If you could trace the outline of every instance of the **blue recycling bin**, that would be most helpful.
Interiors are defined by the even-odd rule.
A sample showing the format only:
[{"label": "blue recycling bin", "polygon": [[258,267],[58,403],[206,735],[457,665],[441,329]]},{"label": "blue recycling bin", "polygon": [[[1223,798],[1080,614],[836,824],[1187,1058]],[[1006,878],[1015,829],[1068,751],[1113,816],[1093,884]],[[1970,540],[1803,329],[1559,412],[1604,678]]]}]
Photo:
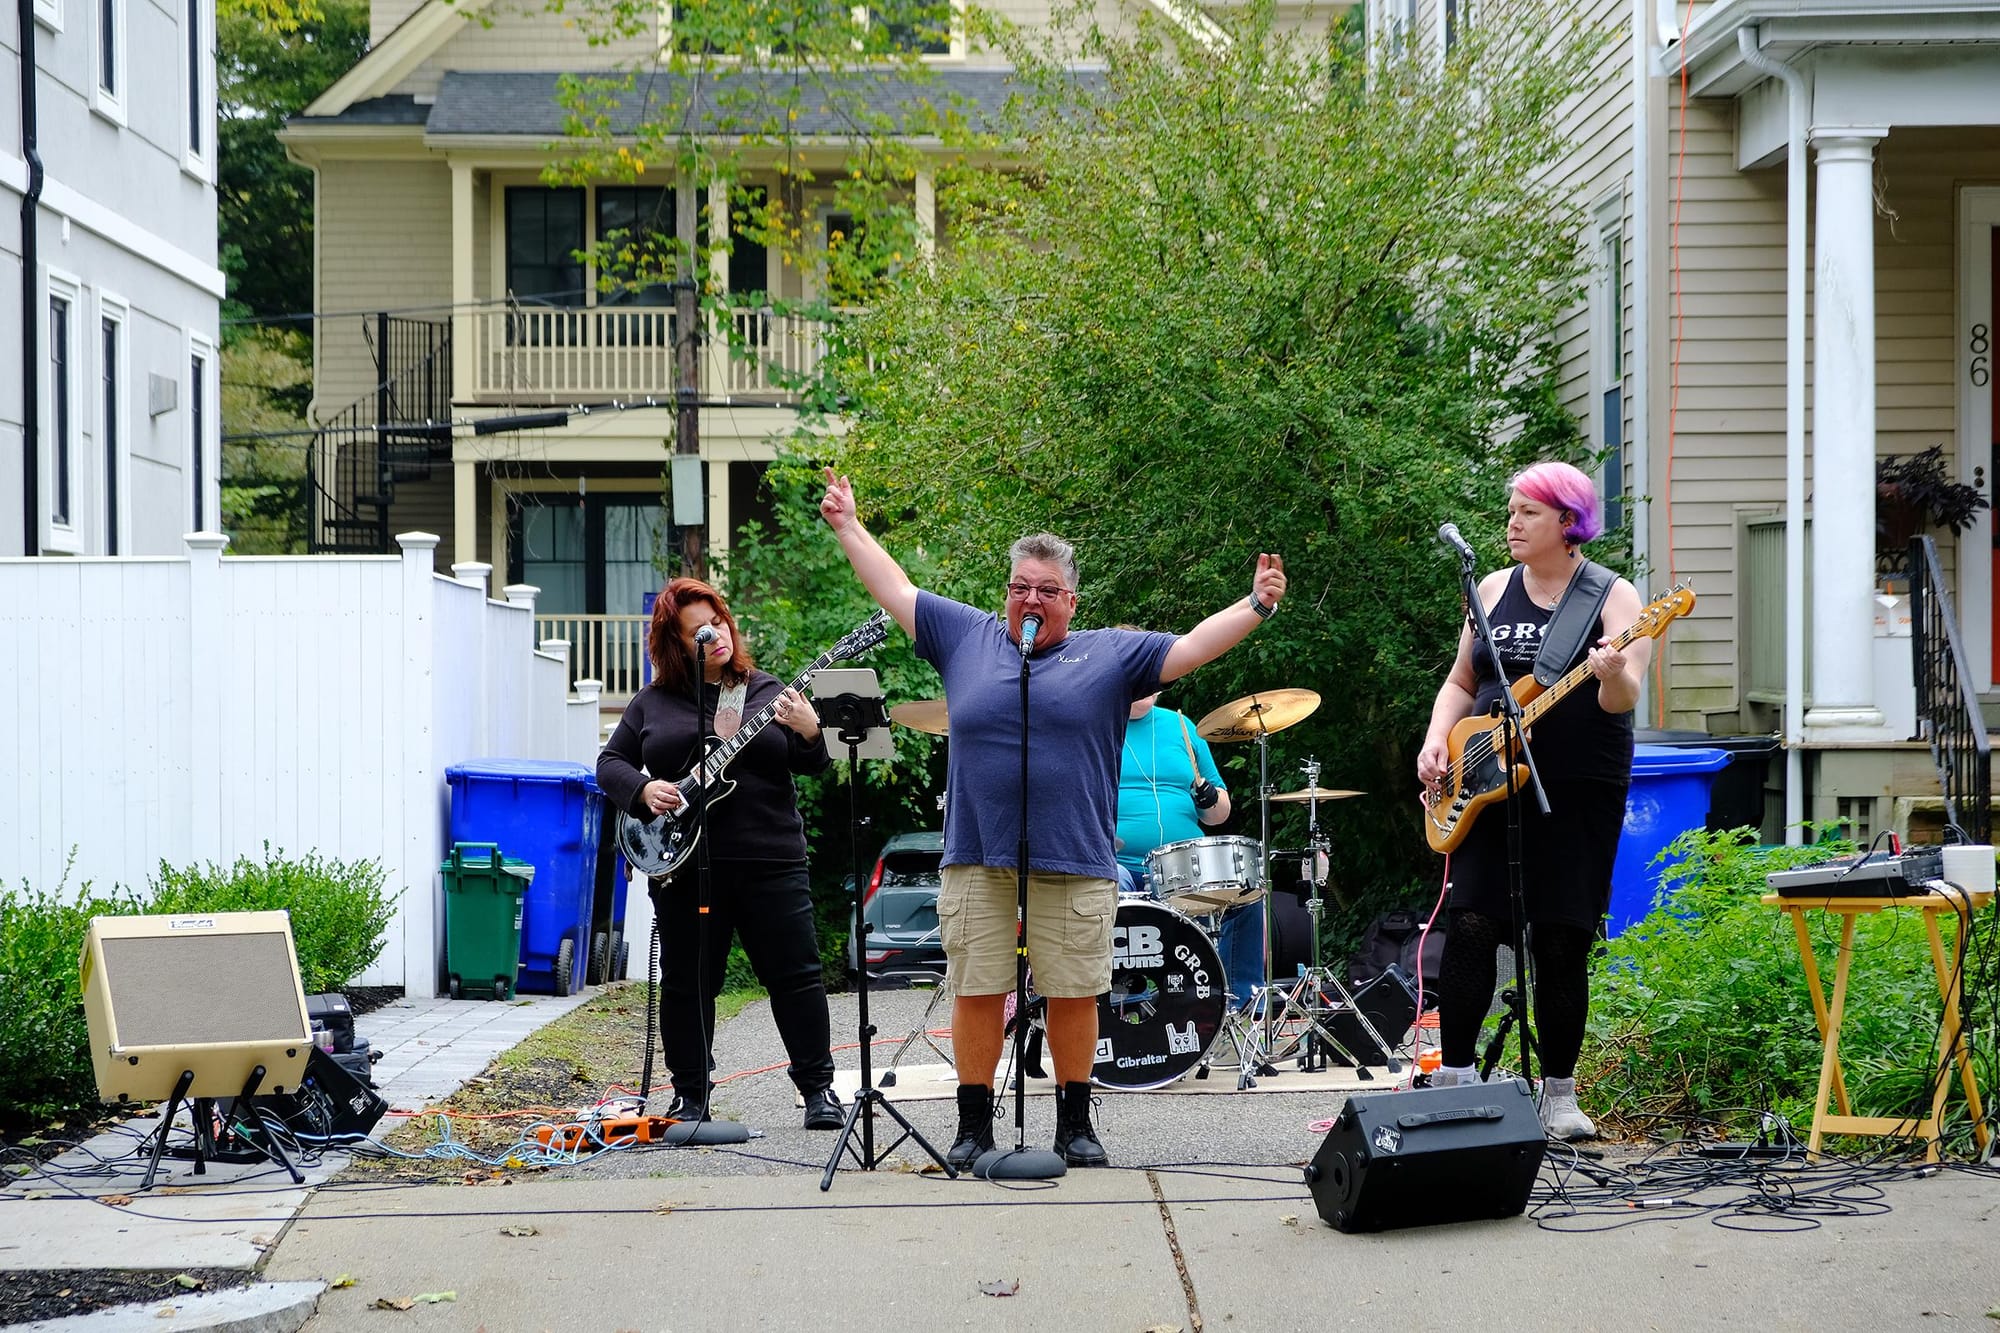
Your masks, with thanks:
[{"label": "blue recycling bin", "polygon": [[1646,916],[1653,908],[1663,868],[1653,865],[1654,858],[1685,830],[1707,826],[1713,777],[1732,761],[1727,749],[1636,744],[1621,838],[1614,863],[1607,935],[1614,935]]},{"label": "blue recycling bin", "polygon": [[518,990],[567,996],[583,988],[589,949],[603,798],[591,769],[577,763],[516,759],[484,759],[451,766],[445,771],[451,794],[450,841],[495,843],[507,856],[529,862],[536,870],[523,902]]}]

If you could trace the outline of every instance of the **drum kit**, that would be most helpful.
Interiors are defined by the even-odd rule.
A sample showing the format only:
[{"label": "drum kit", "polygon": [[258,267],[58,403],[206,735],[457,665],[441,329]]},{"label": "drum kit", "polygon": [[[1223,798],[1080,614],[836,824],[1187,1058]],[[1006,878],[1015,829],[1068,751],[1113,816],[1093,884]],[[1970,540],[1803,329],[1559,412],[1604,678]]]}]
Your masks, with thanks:
[{"label": "drum kit", "polygon": [[[1320,804],[1365,794],[1319,787],[1320,763],[1311,757],[1302,764],[1305,788],[1275,793],[1269,780],[1269,737],[1311,716],[1321,697],[1306,689],[1280,689],[1245,696],[1207,713],[1194,730],[1214,743],[1255,742],[1259,751],[1260,837],[1205,836],[1160,845],[1148,855],[1144,890],[1120,895],[1113,923],[1112,988],[1099,999],[1099,1037],[1093,1082],[1125,1091],[1160,1088],[1190,1074],[1207,1079],[1223,1036],[1229,1037],[1240,1088],[1254,1087],[1256,1076],[1275,1074],[1277,1063],[1296,1058],[1300,1069],[1321,1069],[1333,1061],[1353,1066],[1362,1080],[1373,1075],[1334,1032],[1334,1016],[1352,1015],[1344,1031],[1358,1025],[1376,1052],[1394,1052],[1403,1033],[1380,1034],[1321,954],[1320,931],[1330,870],[1330,842],[1319,823]],[[1276,943],[1285,926],[1276,910],[1265,911],[1263,984],[1252,987],[1248,1003],[1234,1007],[1218,944],[1224,912],[1261,901],[1272,907],[1289,893],[1272,894],[1272,863],[1280,857],[1300,860],[1306,927],[1292,925],[1283,950]],[[916,700],[889,707],[892,722],[937,736],[949,736],[949,720],[944,700]],[[1307,843],[1299,850],[1272,849],[1271,806],[1294,803],[1307,806]],[[946,981],[917,1025],[901,1042],[880,1081],[893,1087],[896,1066],[919,1039],[943,1057],[931,1035],[931,1016],[950,989]],[[1289,965],[1296,976],[1277,976],[1274,962]]]}]

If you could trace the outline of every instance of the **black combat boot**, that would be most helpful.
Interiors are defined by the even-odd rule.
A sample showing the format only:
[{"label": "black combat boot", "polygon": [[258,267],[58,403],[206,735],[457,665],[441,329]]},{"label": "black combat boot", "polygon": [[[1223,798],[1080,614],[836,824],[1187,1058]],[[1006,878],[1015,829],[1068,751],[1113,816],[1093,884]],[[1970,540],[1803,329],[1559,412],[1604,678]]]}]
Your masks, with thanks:
[{"label": "black combat boot", "polygon": [[956,1136],[946,1156],[947,1163],[958,1172],[967,1172],[979,1156],[994,1149],[993,1122],[994,1089],[989,1085],[960,1083],[956,1090],[959,1118]]},{"label": "black combat boot", "polygon": [[1074,1167],[1103,1167],[1109,1165],[1107,1154],[1098,1139],[1090,1120],[1092,1086],[1086,1082],[1070,1082],[1059,1086],[1056,1095],[1057,1118],[1054,1147],[1067,1165]]}]

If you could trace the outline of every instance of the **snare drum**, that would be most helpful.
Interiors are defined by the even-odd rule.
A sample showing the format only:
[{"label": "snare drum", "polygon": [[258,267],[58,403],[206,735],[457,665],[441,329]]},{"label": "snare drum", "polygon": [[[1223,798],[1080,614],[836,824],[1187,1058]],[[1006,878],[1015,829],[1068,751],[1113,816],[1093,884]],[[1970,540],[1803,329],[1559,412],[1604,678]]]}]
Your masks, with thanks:
[{"label": "snare drum", "polygon": [[1154,898],[1183,912],[1200,915],[1221,911],[1256,897],[1264,888],[1264,866],[1261,845],[1255,840],[1235,835],[1185,840],[1162,845],[1149,854],[1148,867]]},{"label": "snare drum", "polygon": [[1220,1031],[1229,994],[1220,957],[1206,933],[1185,915],[1166,906],[1139,898],[1118,902],[1113,929],[1113,969],[1111,989],[1099,999],[1099,1034],[1092,1081],[1113,1089],[1138,1090],[1159,1087],[1181,1078],[1199,1064]]}]

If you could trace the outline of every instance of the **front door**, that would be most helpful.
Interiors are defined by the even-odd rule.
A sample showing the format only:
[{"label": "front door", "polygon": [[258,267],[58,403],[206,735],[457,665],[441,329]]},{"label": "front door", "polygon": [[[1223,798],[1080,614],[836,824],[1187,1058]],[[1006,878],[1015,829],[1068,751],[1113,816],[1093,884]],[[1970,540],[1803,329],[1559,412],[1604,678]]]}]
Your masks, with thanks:
[{"label": "front door", "polygon": [[[2000,187],[1962,188],[1959,200],[1959,318],[1955,336],[1955,374],[1959,389],[1959,465],[1961,476],[1991,502],[1996,498],[1996,470],[2000,470],[2000,431],[2000,373],[1996,373],[1996,284],[2000,284]],[[1976,689],[1992,689],[1995,663],[2000,661],[2000,528],[1990,507],[1981,511],[1960,545],[1958,606]]]}]

